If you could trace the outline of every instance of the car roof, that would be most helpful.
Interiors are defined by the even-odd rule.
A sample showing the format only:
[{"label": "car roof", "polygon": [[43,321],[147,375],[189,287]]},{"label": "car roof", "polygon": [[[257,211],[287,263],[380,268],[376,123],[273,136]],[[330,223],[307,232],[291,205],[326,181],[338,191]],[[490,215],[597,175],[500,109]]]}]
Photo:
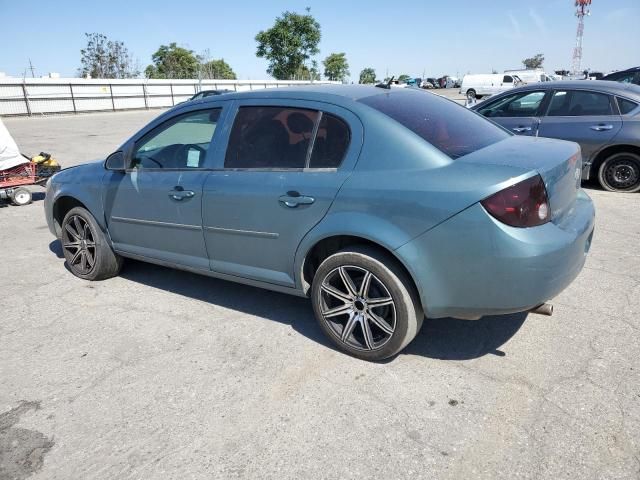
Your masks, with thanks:
[{"label": "car roof", "polygon": [[600,80],[569,80],[565,81],[558,81],[534,83],[512,89],[520,91],[522,90],[575,89],[585,89],[605,92],[605,93],[636,97],[640,99],[640,86],[629,83],[624,83],[612,81]]},{"label": "car roof", "polygon": [[[310,85],[276,88],[268,88],[257,90],[226,93],[224,99],[238,99],[261,98],[314,100],[325,101],[331,99],[339,103],[353,101],[357,101],[362,98],[380,94],[388,93],[392,90],[366,85],[346,85],[326,84],[316,85],[310,84]],[[219,98],[211,98],[209,101],[219,100]],[[394,92],[403,89],[393,89]],[[203,101],[207,101],[206,97]]]}]

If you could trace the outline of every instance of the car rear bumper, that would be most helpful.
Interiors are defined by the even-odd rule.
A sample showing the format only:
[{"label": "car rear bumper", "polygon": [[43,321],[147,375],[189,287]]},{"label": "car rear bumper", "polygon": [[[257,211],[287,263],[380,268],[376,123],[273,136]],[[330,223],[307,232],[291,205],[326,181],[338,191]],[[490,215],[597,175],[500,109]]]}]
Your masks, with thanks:
[{"label": "car rear bumper", "polygon": [[593,234],[595,213],[591,199],[580,189],[574,208],[564,216],[562,221],[531,228],[516,228],[505,225],[490,216],[480,204],[476,204],[396,250],[396,254],[403,260],[417,284],[426,315],[433,318],[447,317],[476,318],[480,316],[512,313],[526,311],[556,296],[574,280],[583,267]]}]

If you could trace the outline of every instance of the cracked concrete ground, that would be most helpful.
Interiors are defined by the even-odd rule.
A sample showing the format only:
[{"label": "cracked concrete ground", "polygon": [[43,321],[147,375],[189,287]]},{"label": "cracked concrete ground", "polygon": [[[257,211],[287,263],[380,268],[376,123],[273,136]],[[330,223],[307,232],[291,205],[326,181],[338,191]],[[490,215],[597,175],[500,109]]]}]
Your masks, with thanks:
[{"label": "cracked concrete ground", "polygon": [[[384,364],[364,363],[331,349],[315,323],[309,301],[132,261],[128,262],[120,277],[94,284],[78,280],[65,269],[59,246],[49,234],[43,217],[41,193],[31,206],[0,208],[0,305],[0,448],[0,477],[48,479],[322,478],[535,479],[640,479],[640,285],[640,195],[623,195],[588,189],[597,207],[597,225],[591,253],[580,277],[556,299],[554,317],[516,315],[468,321],[450,319],[427,320],[417,339],[400,356]],[[135,130],[156,115],[158,111],[4,120],[25,153],[52,151],[66,166],[107,154]]]}]

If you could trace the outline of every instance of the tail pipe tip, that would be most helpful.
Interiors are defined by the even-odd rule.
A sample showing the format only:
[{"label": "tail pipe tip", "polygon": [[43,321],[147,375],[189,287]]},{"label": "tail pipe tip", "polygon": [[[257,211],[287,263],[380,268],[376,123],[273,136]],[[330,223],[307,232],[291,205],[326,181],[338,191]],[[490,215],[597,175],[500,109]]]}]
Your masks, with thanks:
[{"label": "tail pipe tip", "polygon": [[542,304],[529,310],[531,313],[543,315],[548,316],[552,316],[553,312],[553,305],[549,303],[544,303]]}]

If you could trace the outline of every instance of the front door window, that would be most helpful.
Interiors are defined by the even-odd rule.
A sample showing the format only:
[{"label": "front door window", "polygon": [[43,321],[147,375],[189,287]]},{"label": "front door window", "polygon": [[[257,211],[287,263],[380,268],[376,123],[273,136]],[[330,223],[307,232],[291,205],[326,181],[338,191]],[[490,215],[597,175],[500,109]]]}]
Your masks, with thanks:
[{"label": "front door window", "polygon": [[220,109],[190,112],[179,116],[151,131],[137,143],[132,156],[131,168],[140,169],[192,169],[203,168],[207,152],[215,131],[220,113]]},{"label": "front door window", "polygon": [[545,95],[544,91],[535,91],[515,94],[507,96],[499,100],[493,102],[489,102],[486,106],[478,109],[478,112],[487,117],[495,118],[496,117],[531,117],[536,116],[539,108]]}]

